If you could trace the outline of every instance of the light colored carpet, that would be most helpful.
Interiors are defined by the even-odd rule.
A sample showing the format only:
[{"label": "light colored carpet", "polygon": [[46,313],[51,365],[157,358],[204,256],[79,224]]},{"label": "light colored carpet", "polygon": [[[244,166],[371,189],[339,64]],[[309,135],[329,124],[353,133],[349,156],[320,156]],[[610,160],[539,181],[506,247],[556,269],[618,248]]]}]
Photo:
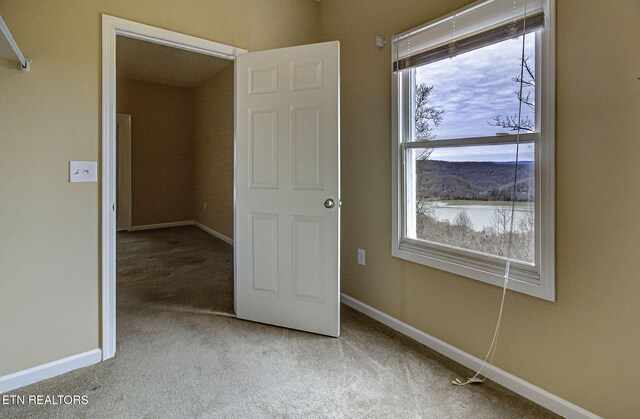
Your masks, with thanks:
[{"label": "light colored carpet", "polygon": [[0,417],[78,417],[101,418],[152,417],[212,417],[235,418],[271,417],[331,417],[408,418],[420,417],[495,418],[556,417],[549,412],[493,383],[455,388],[450,382],[453,377],[470,375],[470,371],[409,339],[347,307],[342,307],[342,335],[336,339],[239,320],[208,312],[233,312],[233,260],[231,247],[191,226],[161,230],[118,234],[118,349],[114,359],[14,391],[9,394],[88,395],[89,403],[83,406],[0,406]]}]

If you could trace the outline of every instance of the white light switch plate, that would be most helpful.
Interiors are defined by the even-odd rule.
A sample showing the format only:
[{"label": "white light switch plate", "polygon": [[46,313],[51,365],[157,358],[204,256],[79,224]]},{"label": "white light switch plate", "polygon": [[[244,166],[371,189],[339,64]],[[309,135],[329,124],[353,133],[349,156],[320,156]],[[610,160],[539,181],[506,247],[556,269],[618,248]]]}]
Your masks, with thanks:
[{"label": "white light switch plate", "polygon": [[358,264],[363,265],[367,264],[366,263],[366,254],[365,250],[361,249],[358,249],[357,254],[357,258]]},{"label": "white light switch plate", "polygon": [[70,161],[69,166],[69,180],[71,183],[82,182],[97,182],[97,161]]}]

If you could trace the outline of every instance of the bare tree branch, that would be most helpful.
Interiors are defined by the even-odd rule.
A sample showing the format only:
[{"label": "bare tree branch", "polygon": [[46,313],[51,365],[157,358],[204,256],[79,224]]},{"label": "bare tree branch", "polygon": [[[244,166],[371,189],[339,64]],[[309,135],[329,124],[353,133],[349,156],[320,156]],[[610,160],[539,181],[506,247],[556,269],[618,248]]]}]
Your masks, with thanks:
[{"label": "bare tree branch", "polygon": [[487,121],[489,125],[501,128],[508,129],[511,131],[527,131],[532,132],[534,131],[534,127],[533,123],[528,116],[526,116],[518,122],[518,115],[508,115],[503,118],[499,115],[498,115],[493,118],[493,121]]},{"label": "bare tree branch", "polygon": [[[493,118],[493,121],[487,121],[489,125],[513,131],[525,131],[534,132],[534,124],[528,116],[519,121],[517,115],[508,115],[503,118],[500,114]],[[520,74],[510,79],[519,84],[522,82],[522,87],[535,88],[535,70],[529,62],[529,57],[524,57],[521,62],[524,70],[522,76]],[[530,91],[525,94],[519,90],[513,92],[522,104],[534,109],[535,105],[534,101],[531,97],[531,93]]]},{"label": "bare tree branch", "polygon": [[[428,104],[429,97],[434,87],[422,83],[416,86],[415,93],[415,132],[417,140],[431,140],[437,138],[433,131],[443,120],[444,110],[433,107]],[[423,160],[428,159],[432,151],[431,149],[424,149],[417,153],[416,159]]]},{"label": "bare tree branch", "polygon": [[[530,57],[525,57],[522,61],[523,68],[524,70],[522,80],[524,86],[535,87],[535,72],[532,66],[529,62]],[[511,79],[519,84],[521,79],[519,74]]]}]

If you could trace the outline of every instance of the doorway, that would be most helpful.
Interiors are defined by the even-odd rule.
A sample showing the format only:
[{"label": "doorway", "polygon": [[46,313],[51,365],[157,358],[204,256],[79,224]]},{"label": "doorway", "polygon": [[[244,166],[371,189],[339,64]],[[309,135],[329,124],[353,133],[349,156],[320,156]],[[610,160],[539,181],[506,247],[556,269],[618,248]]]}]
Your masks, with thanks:
[{"label": "doorway", "polygon": [[[215,57],[232,64],[237,55],[246,51],[241,49],[110,16],[103,15],[103,106],[102,197],[103,222],[102,229],[102,254],[103,258],[102,271],[102,332],[103,360],[113,357],[115,353],[116,307],[115,303],[116,289],[116,240],[117,165],[116,128],[117,106],[116,95],[118,70],[124,71],[129,77],[148,61],[155,58],[151,56],[138,56],[140,61],[130,60],[130,65],[125,69],[117,69],[116,64],[116,47],[120,39],[131,44],[143,42],[158,47],[168,47],[184,53],[196,54],[206,58]],[[194,217],[185,217],[185,212],[173,205],[155,205],[166,195],[162,189],[173,183],[174,192],[182,189],[180,182],[180,170],[149,194],[144,185],[136,185],[136,170],[134,166],[132,174],[131,230],[144,230],[148,228],[190,224],[208,228],[210,233],[217,231],[207,226],[208,220],[204,215],[200,218]],[[153,196],[150,205],[136,208],[136,203],[144,202],[136,198],[137,192]],[[146,180],[162,175],[163,169],[151,164]],[[163,72],[164,66],[157,66],[155,77],[166,77],[162,80],[157,79],[152,81],[164,81],[171,75]],[[203,67],[196,62],[188,72],[190,76],[203,77],[196,69]],[[131,117],[133,140],[135,142],[136,124],[136,114]],[[204,207],[211,208],[211,202],[201,203],[198,210],[204,212]],[[232,69],[229,89],[233,91],[234,82]],[[220,233],[221,238],[231,241],[224,233]],[[184,196],[179,196],[173,200],[183,200]],[[156,151],[152,144],[147,150]],[[135,149],[131,158],[135,161]]]},{"label": "doorway", "polygon": [[233,61],[117,35],[116,46],[117,180],[116,223],[116,264],[118,337],[125,343],[134,336],[133,331],[144,327],[146,315],[167,316],[167,327],[173,314],[181,312],[216,313],[233,316],[233,227],[234,72]]},{"label": "doorway", "polygon": [[102,326],[103,360],[115,355],[115,200],[115,132],[116,36],[123,36],[235,61],[234,88],[234,171],[234,308],[237,318],[337,337],[340,332],[340,285],[339,274],[340,244],[339,105],[339,42],[329,42],[248,53],[241,49],[109,16],[103,14],[103,55],[102,252]]}]

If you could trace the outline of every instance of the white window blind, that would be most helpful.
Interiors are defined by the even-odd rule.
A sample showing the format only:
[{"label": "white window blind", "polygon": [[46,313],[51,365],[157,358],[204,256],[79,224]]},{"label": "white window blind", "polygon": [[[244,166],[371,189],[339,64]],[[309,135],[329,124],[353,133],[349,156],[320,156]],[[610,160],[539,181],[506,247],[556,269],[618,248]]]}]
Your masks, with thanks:
[{"label": "white window blind", "polygon": [[481,0],[436,20],[398,35],[393,39],[393,71],[401,70],[423,65],[450,57],[527,33],[543,28],[545,23],[546,0]]}]

